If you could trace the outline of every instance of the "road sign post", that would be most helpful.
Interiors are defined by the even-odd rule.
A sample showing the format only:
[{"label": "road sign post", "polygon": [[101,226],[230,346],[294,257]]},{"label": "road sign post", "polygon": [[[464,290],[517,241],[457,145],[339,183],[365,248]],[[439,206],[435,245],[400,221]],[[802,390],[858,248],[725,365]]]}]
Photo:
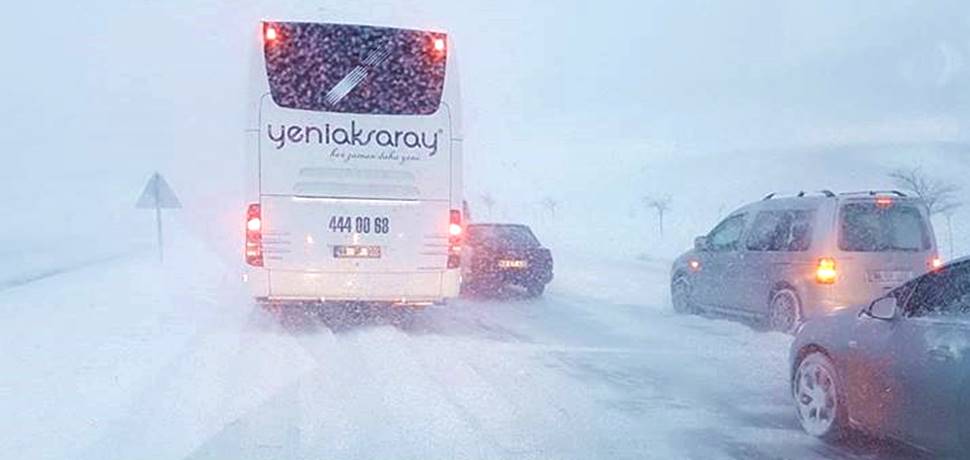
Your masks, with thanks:
[{"label": "road sign post", "polygon": [[154,209],[155,213],[159,262],[162,263],[164,259],[163,230],[161,209],[177,209],[182,207],[173,190],[159,173],[155,172],[150,178],[136,204],[136,208],[141,209]]}]

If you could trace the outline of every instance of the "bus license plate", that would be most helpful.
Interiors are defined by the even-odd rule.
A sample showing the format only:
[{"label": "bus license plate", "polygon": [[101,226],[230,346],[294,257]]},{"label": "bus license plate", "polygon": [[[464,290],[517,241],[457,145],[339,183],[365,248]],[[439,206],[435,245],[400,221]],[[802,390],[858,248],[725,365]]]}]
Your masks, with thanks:
[{"label": "bus license plate", "polygon": [[334,258],[381,258],[381,247],[377,246],[334,246]]}]

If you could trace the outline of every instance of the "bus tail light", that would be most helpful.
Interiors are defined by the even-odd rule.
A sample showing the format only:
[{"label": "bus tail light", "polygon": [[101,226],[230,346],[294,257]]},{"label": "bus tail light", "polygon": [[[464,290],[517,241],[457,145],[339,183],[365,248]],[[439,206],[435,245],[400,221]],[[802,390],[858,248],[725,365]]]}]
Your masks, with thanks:
[{"label": "bus tail light", "polygon": [[463,229],[461,219],[461,212],[458,210],[450,210],[449,230],[449,234],[450,238],[455,239],[460,239],[463,232]]},{"label": "bus tail light", "polygon": [[279,38],[279,32],[276,26],[265,22],[263,30],[264,39],[267,44],[276,42]]},{"label": "bus tail light", "polygon": [[447,266],[448,269],[455,269],[460,267],[461,259],[461,251],[462,235],[464,231],[462,224],[462,218],[461,211],[452,209],[449,214],[449,242]]},{"label": "bus tail light", "polygon": [[943,259],[938,256],[933,256],[928,262],[928,266],[931,271],[938,271],[943,267],[944,263]]},{"label": "bus tail light", "polygon": [[425,49],[432,60],[439,61],[444,59],[447,54],[447,42],[444,35],[432,33]]},{"label": "bus tail light", "polygon": [[262,248],[262,230],[261,209],[259,204],[250,204],[247,209],[246,232],[246,245],[245,249],[246,263],[252,266],[260,267],[264,266]]},{"label": "bus tail light", "polygon": [[831,258],[823,258],[818,260],[815,276],[817,282],[821,284],[834,284],[836,280],[837,276],[836,261]]}]

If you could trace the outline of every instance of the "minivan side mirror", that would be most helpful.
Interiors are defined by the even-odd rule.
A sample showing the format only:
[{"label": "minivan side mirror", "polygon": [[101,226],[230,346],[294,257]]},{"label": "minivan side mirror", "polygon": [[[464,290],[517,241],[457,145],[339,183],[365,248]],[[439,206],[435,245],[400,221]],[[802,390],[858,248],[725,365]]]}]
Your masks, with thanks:
[{"label": "minivan side mirror", "polygon": [[699,236],[695,238],[694,243],[695,250],[702,251],[707,251],[709,248],[709,244],[707,236]]},{"label": "minivan side mirror", "polygon": [[890,295],[876,300],[871,304],[867,310],[868,316],[876,319],[887,320],[891,320],[895,319],[898,311],[898,304],[895,296]]}]

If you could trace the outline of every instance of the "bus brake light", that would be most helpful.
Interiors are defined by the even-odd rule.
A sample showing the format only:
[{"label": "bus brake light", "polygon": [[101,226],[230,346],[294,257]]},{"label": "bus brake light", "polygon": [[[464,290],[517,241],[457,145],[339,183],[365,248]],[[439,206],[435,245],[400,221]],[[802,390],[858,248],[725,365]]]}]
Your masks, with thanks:
[{"label": "bus brake light", "polygon": [[247,264],[252,266],[261,267],[264,265],[261,240],[262,240],[261,229],[261,209],[259,204],[250,204],[247,209],[245,255]]},{"label": "bus brake light", "polygon": [[275,42],[279,37],[278,31],[275,26],[267,24],[264,28],[264,37],[266,42]]},{"label": "bus brake light", "polygon": [[447,269],[455,269],[460,267],[461,259],[461,237],[463,232],[461,211],[452,209],[449,214],[449,246],[447,264]]},{"label": "bus brake light", "polygon": [[461,224],[461,212],[458,210],[451,210],[449,216],[449,233],[451,237],[459,237],[463,232],[463,228]]},{"label": "bus brake light", "polygon": [[446,47],[446,43],[444,39],[440,38],[435,38],[433,43],[434,49],[437,52],[441,53],[445,51]]}]

